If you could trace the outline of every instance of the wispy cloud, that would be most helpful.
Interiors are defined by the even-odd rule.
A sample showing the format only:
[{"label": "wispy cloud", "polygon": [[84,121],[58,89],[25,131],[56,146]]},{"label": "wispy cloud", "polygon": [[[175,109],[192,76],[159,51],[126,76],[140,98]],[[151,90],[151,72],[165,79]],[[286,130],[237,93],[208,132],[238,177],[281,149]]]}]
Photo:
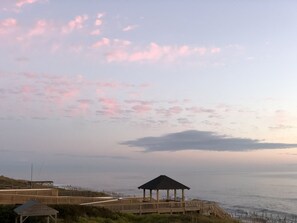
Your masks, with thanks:
[{"label": "wispy cloud", "polygon": [[221,135],[213,132],[192,130],[180,132],[172,133],[157,137],[148,137],[140,138],[135,140],[127,141],[121,143],[122,145],[126,145],[132,147],[138,147],[144,149],[145,152],[164,151],[171,151],[194,150],[217,151],[246,151],[264,149],[276,149],[293,148],[297,148],[297,144],[275,143],[264,142],[259,140],[246,138],[242,138],[230,137],[225,135]]},{"label": "wispy cloud", "polygon": [[104,13],[98,13],[96,19],[94,23],[95,26],[101,26],[103,22],[102,19],[104,15]]},{"label": "wispy cloud", "polygon": [[185,45],[180,46],[162,45],[152,42],[146,49],[140,50],[127,49],[127,50],[120,49],[116,49],[107,53],[106,58],[108,62],[141,62],[158,61],[162,60],[167,61],[173,61],[179,58],[187,57],[193,55],[199,56],[203,56],[209,54],[215,54],[220,53],[219,48],[192,47]]},{"label": "wispy cloud", "polygon": [[[148,109],[141,102],[128,105],[124,100],[130,98],[129,93],[132,90],[138,92],[143,92],[148,84],[142,83],[139,84],[113,81],[106,81],[98,79],[89,79],[84,76],[60,76],[47,74],[31,73],[8,73],[0,72],[0,83],[4,83],[0,85],[0,93],[1,101],[3,108],[1,112],[13,110],[10,114],[15,117],[23,116],[32,117],[43,117],[52,118],[56,115],[61,115],[69,117],[73,117],[85,115],[97,117],[99,113],[103,116],[99,118],[109,118],[113,116],[117,116],[122,114],[123,110],[130,110],[130,112],[138,113],[142,110]],[[121,99],[114,96],[119,92],[125,98]],[[137,105],[142,105],[145,107],[137,107]],[[14,101],[14,106],[9,102]],[[136,106],[133,110],[131,106]],[[95,113],[100,110],[103,112]]]},{"label": "wispy cloud", "polygon": [[184,109],[180,106],[174,106],[172,107],[166,108],[156,109],[156,113],[159,114],[166,116],[170,116],[180,114],[183,110]]},{"label": "wispy cloud", "polygon": [[111,42],[109,38],[102,38],[102,39],[98,41],[92,45],[92,48],[99,48],[103,46],[109,46]]},{"label": "wispy cloud", "polygon": [[14,18],[5,18],[7,19],[0,20],[0,34],[6,34],[10,32],[11,30],[17,26],[17,20]]},{"label": "wispy cloud", "polygon": [[37,36],[45,34],[45,33],[49,28],[49,27],[48,23],[44,20],[39,20],[35,23],[37,24],[29,31],[28,36],[30,37]]},{"label": "wispy cloud", "polygon": [[130,160],[133,158],[123,156],[109,155],[83,155],[73,154],[61,153],[57,153],[53,155],[57,156],[73,158],[78,158],[95,159],[105,159],[122,160]]},{"label": "wispy cloud", "polygon": [[37,3],[39,0],[18,0],[15,5],[16,5],[16,7],[20,8],[26,5],[31,4]]},{"label": "wispy cloud", "polygon": [[295,128],[294,126],[290,125],[279,124],[277,125],[268,127],[270,128],[268,129],[275,130],[285,130]]},{"label": "wispy cloud", "polygon": [[129,25],[125,27],[124,27],[122,31],[126,32],[134,30],[134,29],[138,28],[138,25]]},{"label": "wispy cloud", "polygon": [[117,100],[113,98],[100,98],[99,100],[102,105],[102,106],[104,110],[104,112],[106,115],[113,116],[118,114],[120,110],[120,106]]},{"label": "wispy cloud", "polygon": [[100,29],[95,29],[91,31],[90,34],[90,35],[97,36],[101,34],[101,33]]},{"label": "wispy cloud", "polygon": [[71,31],[82,29],[84,27],[84,23],[88,20],[88,15],[81,15],[77,16],[72,20],[68,22],[67,26],[63,27],[62,32],[67,34],[68,33],[73,32]]}]

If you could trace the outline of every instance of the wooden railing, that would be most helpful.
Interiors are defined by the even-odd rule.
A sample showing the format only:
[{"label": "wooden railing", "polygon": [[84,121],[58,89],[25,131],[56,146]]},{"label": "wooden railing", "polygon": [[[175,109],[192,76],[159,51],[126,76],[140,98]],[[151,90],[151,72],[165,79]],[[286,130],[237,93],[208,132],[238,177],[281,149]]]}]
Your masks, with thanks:
[{"label": "wooden railing", "polygon": [[92,202],[96,202],[106,200],[106,199],[98,197],[90,197],[70,196],[54,196],[34,195],[30,195],[10,194],[0,194],[0,204],[22,204],[28,201],[29,200],[37,200],[42,203],[47,204],[76,204],[78,205],[83,203]]},{"label": "wooden railing", "polygon": [[113,211],[121,212],[126,213],[143,214],[148,213],[168,213],[170,214],[175,213],[198,212],[205,215],[213,215],[222,218],[229,218],[230,216],[214,202],[203,201],[197,200],[192,201],[178,202],[152,202],[130,203],[119,203],[113,204],[103,203],[91,204],[94,206],[101,206],[109,209]]}]

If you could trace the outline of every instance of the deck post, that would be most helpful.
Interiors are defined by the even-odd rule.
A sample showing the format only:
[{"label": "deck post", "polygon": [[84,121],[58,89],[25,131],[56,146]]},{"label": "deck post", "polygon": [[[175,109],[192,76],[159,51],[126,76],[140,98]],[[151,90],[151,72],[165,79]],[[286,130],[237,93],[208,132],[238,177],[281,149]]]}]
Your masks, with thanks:
[{"label": "deck post", "polygon": [[169,192],[169,188],[167,191],[167,201],[171,200],[170,199]]},{"label": "deck post", "polygon": [[152,200],[152,189],[150,189],[150,203]]}]

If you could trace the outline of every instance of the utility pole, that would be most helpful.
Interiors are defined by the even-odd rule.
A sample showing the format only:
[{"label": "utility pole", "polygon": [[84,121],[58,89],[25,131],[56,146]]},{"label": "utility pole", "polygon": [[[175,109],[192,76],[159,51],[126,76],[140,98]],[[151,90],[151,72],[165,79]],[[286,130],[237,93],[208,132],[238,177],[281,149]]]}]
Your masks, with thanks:
[{"label": "utility pole", "polygon": [[31,181],[30,186],[31,184],[31,190],[33,186],[33,163],[31,163]]}]

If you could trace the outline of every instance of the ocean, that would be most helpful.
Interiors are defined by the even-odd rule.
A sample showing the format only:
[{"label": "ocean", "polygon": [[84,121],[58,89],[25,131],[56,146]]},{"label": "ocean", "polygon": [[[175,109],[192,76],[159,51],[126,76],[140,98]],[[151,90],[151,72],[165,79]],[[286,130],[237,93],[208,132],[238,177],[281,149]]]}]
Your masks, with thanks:
[{"label": "ocean", "polygon": [[189,194],[191,197],[215,201],[219,203],[226,210],[231,213],[241,213],[245,212],[263,214],[269,214],[292,217],[297,217],[297,172],[263,172],[259,173],[241,173],[215,174],[217,173],[209,174],[199,174],[199,180],[193,180],[191,183],[193,188]]},{"label": "ocean", "polygon": [[[167,175],[177,180],[184,179],[181,182],[192,188],[186,192],[186,199],[200,199],[218,202],[224,209],[233,214],[244,213],[253,213],[285,216],[297,218],[297,172],[267,172],[247,173],[243,172],[239,173],[198,172],[181,176],[175,176]],[[114,178],[109,175],[110,178],[104,182],[106,191],[120,192],[124,196],[142,196],[142,192],[136,188],[147,181],[143,181],[144,177],[128,175],[114,176]],[[109,186],[107,182],[111,182]],[[101,188],[105,188],[103,184]],[[112,178],[115,181],[112,183]],[[165,191],[163,194],[165,198]],[[102,179],[103,176],[98,178]]]}]

